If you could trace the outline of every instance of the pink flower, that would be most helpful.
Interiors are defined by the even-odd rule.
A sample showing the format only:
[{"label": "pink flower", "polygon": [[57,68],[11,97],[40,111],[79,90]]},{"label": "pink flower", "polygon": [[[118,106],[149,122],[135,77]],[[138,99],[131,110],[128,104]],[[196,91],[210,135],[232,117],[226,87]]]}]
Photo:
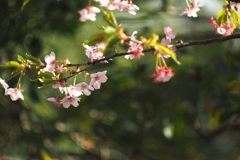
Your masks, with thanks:
[{"label": "pink flower", "polygon": [[88,96],[92,93],[90,92],[94,90],[94,88],[93,87],[84,82],[80,83],[76,85],[77,90],[79,90],[84,94]]},{"label": "pink flower", "polygon": [[171,44],[171,39],[164,38],[161,40],[161,44],[165,45],[166,46],[170,44]]},{"label": "pink flower", "polygon": [[44,70],[50,72],[54,72],[55,70],[55,66],[56,62],[55,53],[53,52],[51,52],[50,55],[46,55],[44,59],[46,63],[46,68],[45,66]]},{"label": "pink flower", "polygon": [[216,34],[222,34],[220,35],[228,36],[232,34],[234,30],[231,26],[224,26],[226,27],[222,26],[216,26],[216,32],[215,30]]},{"label": "pink flower", "polygon": [[195,3],[191,3],[191,4],[187,9],[186,7],[185,11],[183,11],[180,15],[180,16],[188,14],[186,15],[189,17],[195,17],[193,18],[197,17],[197,12],[201,9],[199,8],[204,6],[204,4],[197,4],[197,0],[195,0]]},{"label": "pink flower", "polygon": [[52,88],[55,88],[56,89],[61,87],[67,84],[65,80],[56,79],[56,77],[52,77],[53,80],[57,80],[56,81],[52,83]]},{"label": "pink flower", "polygon": [[5,81],[6,80],[4,80],[0,78],[0,84],[5,90],[5,95],[6,93],[6,92],[9,86],[8,85]]},{"label": "pink flower", "polygon": [[96,19],[96,13],[99,13],[100,11],[100,9],[96,7],[92,6],[87,6],[87,7],[79,11],[78,11],[80,15],[80,21],[84,22],[84,21],[88,20],[95,21]]},{"label": "pink flower", "polygon": [[137,31],[134,31],[131,36],[128,36],[131,44],[133,42],[136,41],[136,37]]},{"label": "pink flower", "polygon": [[172,31],[172,27],[168,26],[166,27],[164,27],[164,34],[166,38],[166,39],[170,39],[170,43],[171,43],[171,39],[174,39],[176,35],[176,33]]},{"label": "pink flower", "polygon": [[226,33],[226,29],[224,27],[218,26],[216,28],[216,34],[218,34],[225,35]]},{"label": "pink flower", "polygon": [[135,15],[137,10],[139,10],[139,7],[134,4],[133,5],[130,1],[122,0],[113,0],[115,1],[111,0],[113,1],[105,0],[95,0],[95,1],[100,3],[100,6],[104,7],[109,10],[117,10],[121,11],[125,10],[129,12],[131,14]]},{"label": "pink flower", "polygon": [[101,48],[100,44],[96,44],[95,46],[90,46],[83,44],[83,46],[84,46],[86,50],[85,51],[87,56],[90,60],[92,62],[97,59],[100,60],[98,59],[103,59],[104,57],[102,51],[101,53]]},{"label": "pink flower", "polygon": [[24,100],[24,98],[22,94],[22,90],[19,88],[10,88],[6,90],[5,95],[10,95],[11,100],[14,101],[18,100],[19,98],[23,100]]},{"label": "pink flower", "polygon": [[63,87],[62,90],[60,86],[60,90],[64,91],[66,95],[69,95],[77,97],[81,95],[82,95],[82,93],[78,88],[78,87],[70,85],[69,87]]},{"label": "pink flower", "polygon": [[135,58],[140,59],[141,56],[145,56],[144,55],[143,51],[142,53],[143,49],[142,44],[138,44],[138,43],[133,42],[129,44],[131,45],[130,46],[127,52],[132,54],[126,55],[125,56],[126,59],[131,59]]},{"label": "pink flower", "polygon": [[217,25],[216,21],[212,16],[211,18],[208,22],[210,26],[216,26]]},{"label": "pink flower", "polygon": [[[165,27],[164,28],[164,35],[165,37],[161,40],[161,44],[162,44],[168,47],[174,51],[177,49],[172,46],[174,45],[170,45],[171,43],[171,39],[174,39],[176,37],[176,33],[171,30],[173,29],[169,26]],[[162,54],[164,58],[168,58],[171,57],[167,54],[164,53]]]},{"label": "pink flower", "polygon": [[159,66],[157,68],[157,72],[153,74],[152,79],[153,77],[153,83],[157,83],[169,81],[174,75],[174,74],[171,68]]},{"label": "pink flower", "polygon": [[109,4],[110,3],[109,0],[96,0],[94,1],[99,2],[101,7],[107,7]]},{"label": "pink flower", "polygon": [[79,105],[78,102],[79,100],[80,102],[80,98],[76,97],[72,95],[66,95],[61,101],[63,102],[61,102],[64,108],[69,108],[70,105],[74,105],[72,106],[77,107]]},{"label": "pink flower", "polygon": [[89,85],[94,87],[96,89],[100,89],[101,83],[105,83],[106,82],[108,78],[106,76],[106,72],[108,71],[104,71],[102,72],[98,72],[90,75],[91,77],[91,81]]},{"label": "pink flower", "polygon": [[53,102],[55,104],[53,105],[60,106],[62,102],[60,98],[56,98],[50,97],[51,98],[47,98],[47,100]]},{"label": "pink flower", "polygon": [[63,65],[64,64],[60,65],[57,65],[56,69],[58,73],[59,71],[59,73],[63,72],[64,68],[65,69]]},{"label": "pink flower", "polygon": [[128,1],[121,1],[119,5],[119,7],[120,11],[125,10],[129,12],[131,14],[136,15],[136,11],[139,10],[139,7],[133,4]]},{"label": "pink flower", "polygon": [[232,34],[234,30],[231,26],[228,26],[225,28],[226,30],[225,36],[228,36]]}]

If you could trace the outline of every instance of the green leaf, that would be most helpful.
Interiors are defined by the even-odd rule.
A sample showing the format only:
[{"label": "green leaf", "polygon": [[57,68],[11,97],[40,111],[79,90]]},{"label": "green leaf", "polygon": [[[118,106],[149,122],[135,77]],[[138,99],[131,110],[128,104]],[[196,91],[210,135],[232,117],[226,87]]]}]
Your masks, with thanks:
[{"label": "green leaf", "polygon": [[100,33],[102,34],[98,34],[93,36],[88,40],[84,40],[84,44],[92,45],[100,42],[104,40],[104,33]]},{"label": "green leaf", "polygon": [[22,68],[22,66],[16,61],[8,61],[10,62],[6,62],[5,66],[11,68],[11,67],[16,68]]},{"label": "green leaf", "polygon": [[20,63],[25,63],[25,59],[21,56],[19,54],[17,58]]},{"label": "green leaf", "polygon": [[225,11],[223,9],[219,11],[216,16],[216,20],[222,19],[220,18],[224,15],[222,14],[225,14]]},{"label": "green leaf", "polygon": [[105,21],[110,25],[115,28],[118,28],[118,25],[115,17],[112,12],[108,12],[104,10],[102,10],[102,11],[104,15],[105,16],[103,16]]},{"label": "green leaf", "polygon": [[54,77],[54,74],[51,72],[46,72],[48,71],[44,72],[39,72],[39,73],[38,77]]},{"label": "green leaf", "polygon": [[232,22],[232,27],[233,29],[237,28],[240,24],[240,20],[239,22],[240,19],[240,16],[238,12],[234,10],[231,10]]},{"label": "green leaf", "polygon": [[103,29],[105,33],[109,34],[116,33],[116,29],[114,27],[110,26],[103,26],[99,29]]},{"label": "green leaf", "polygon": [[21,5],[21,10],[23,10],[25,6],[26,6],[29,1],[30,0],[24,0],[22,6]]},{"label": "green leaf", "polygon": [[155,34],[152,34],[152,35],[147,41],[145,45],[147,47],[149,47],[150,46],[155,48],[157,53],[163,54],[167,54],[168,55],[178,64],[180,64],[180,63],[177,59],[176,54],[173,50],[172,52],[172,49],[166,46],[161,44],[158,42],[159,38],[159,36]]},{"label": "green leaf", "polygon": [[159,44],[157,44],[154,46],[156,50],[157,49],[161,54],[166,54],[170,56],[176,63],[180,65],[181,63],[177,60],[176,53],[172,51],[172,49],[163,45]]}]

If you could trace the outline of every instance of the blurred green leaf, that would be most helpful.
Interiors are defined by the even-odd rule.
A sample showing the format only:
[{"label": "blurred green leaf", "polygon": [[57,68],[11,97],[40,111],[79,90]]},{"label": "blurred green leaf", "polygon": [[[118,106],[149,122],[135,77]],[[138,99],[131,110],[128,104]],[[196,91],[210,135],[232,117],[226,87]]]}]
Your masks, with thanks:
[{"label": "blurred green leaf", "polygon": [[21,10],[23,10],[25,6],[29,3],[29,0],[24,0],[22,5]]},{"label": "blurred green leaf", "polygon": [[14,68],[21,69],[22,68],[21,64],[20,64],[16,61],[10,61],[6,63],[5,66],[10,68]]}]

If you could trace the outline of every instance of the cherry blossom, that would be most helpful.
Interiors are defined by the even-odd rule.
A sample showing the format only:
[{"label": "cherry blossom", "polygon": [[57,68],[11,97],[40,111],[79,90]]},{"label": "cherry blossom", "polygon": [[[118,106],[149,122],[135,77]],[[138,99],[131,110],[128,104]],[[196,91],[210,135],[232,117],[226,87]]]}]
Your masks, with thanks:
[{"label": "cherry blossom", "polygon": [[4,80],[0,78],[0,85],[5,89],[5,93],[6,92],[9,86],[8,85],[5,81],[6,80]]},{"label": "cherry blossom", "polygon": [[84,94],[88,96],[92,93],[90,92],[94,90],[94,88],[93,87],[89,85],[85,82],[82,82],[76,85],[77,90],[79,90]]},{"label": "cherry blossom", "polygon": [[58,70],[56,71],[60,73],[64,71],[63,70],[65,69],[62,63],[61,65],[57,65],[56,70]]},{"label": "cherry blossom", "polygon": [[131,45],[130,46],[127,52],[132,54],[125,55],[126,60],[127,59],[131,59],[135,58],[140,59],[141,56],[144,56],[142,44],[133,42],[129,44]]},{"label": "cherry blossom", "polygon": [[82,95],[82,93],[80,89],[78,87],[70,85],[69,87],[65,87],[61,88],[60,86],[60,91],[66,92],[64,93],[67,95],[76,96],[77,97],[81,95]]},{"label": "cherry blossom", "polygon": [[10,88],[6,90],[5,95],[10,95],[11,100],[14,101],[18,100],[19,98],[23,100],[24,100],[24,98],[22,94],[22,90],[19,88]]},{"label": "cherry blossom", "polygon": [[172,31],[172,27],[168,26],[166,27],[164,27],[164,34],[166,39],[169,40],[170,40],[170,44],[171,43],[171,39],[174,39],[176,35],[176,33]]},{"label": "cherry blossom", "polygon": [[225,35],[226,33],[226,29],[224,27],[218,26],[216,28],[216,34],[218,34]]},{"label": "cherry blossom", "polygon": [[225,28],[226,30],[225,36],[231,35],[232,34],[234,30],[231,26],[228,26]]},{"label": "cherry blossom", "polygon": [[52,72],[52,74],[55,70],[56,58],[54,57],[56,57],[54,52],[51,52],[50,55],[46,55],[44,59],[46,63],[46,68],[45,66],[44,71]]},{"label": "cherry blossom", "polygon": [[157,72],[153,74],[152,79],[153,77],[153,82],[156,83],[165,82],[170,80],[174,75],[174,74],[171,68],[159,66],[157,68]]},{"label": "cherry blossom", "polygon": [[96,89],[100,89],[101,83],[105,83],[107,80],[108,79],[106,75],[107,71],[102,71],[104,72],[98,72],[90,75],[91,77],[91,81],[89,85],[94,87]]},{"label": "cherry blossom", "polygon": [[61,87],[62,86],[60,82],[61,81],[57,81],[52,83],[52,88],[55,88],[56,89]]},{"label": "cherry blossom", "polygon": [[[176,50],[175,46],[174,48],[172,44],[171,46],[171,40],[175,38],[176,37],[176,33],[172,31],[172,27],[170,26],[166,26],[168,27],[164,27],[164,37],[161,41],[161,45],[162,44],[168,47],[172,50],[174,51]],[[162,54],[164,58],[169,58],[171,57],[167,54],[164,53]]]},{"label": "cherry blossom", "polygon": [[49,97],[51,98],[47,98],[47,100],[53,102],[56,106],[60,106],[62,102],[63,101],[59,98]]},{"label": "cherry blossom", "polygon": [[187,7],[189,8],[184,9],[186,10],[184,11],[180,14],[180,16],[188,14],[186,15],[189,17],[195,17],[193,18],[197,17],[197,12],[201,9],[199,8],[204,6],[204,4],[198,4],[198,0],[195,0],[195,2],[190,4],[191,5]]},{"label": "cherry blossom", "polygon": [[110,3],[109,0],[96,0],[94,1],[99,2],[101,7],[108,7],[109,3]]},{"label": "cherry blossom", "polygon": [[125,10],[129,12],[131,14],[136,15],[136,11],[140,9],[139,8],[137,5],[133,4],[128,1],[121,1],[120,6],[119,4],[120,11]]},{"label": "cherry blossom", "polygon": [[139,7],[137,5],[133,4],[129,1],[123,0],[116,0],[112,1],[106,0],[95,0],[95,1],[100,3],[100,6],[104,7],[109,10],[117,10],[121,11],[125,10],[131,14],[135,15],[137,10],[139,10]]},{"label": "cherry blossom", "polygon": [[88,20],[95,21],[96,19],[96,13],[99,13],[100,11],[100,9],[96,7],[92,6],[87,6],[87,7],[79,11],[78,11],[80,15],[80,21],[84,22],[84,21]]},{"label": "cherry blossom", "polygon": [[77,107],[79,105],[78,101],[80,101],[80,98],[77,97],[72,95],[66,95],[61,101],[62,104],[64,108],[69,108],[70,105],[74,105],[72,106]]},{"label": "cherry blossom", "polygon": [[90,46],[83,44],[83,45],[85,48],[86,49],[85,52],[87,56],[90,60],[92,63],[93,61],[94,60],[99,59],[103,59],[104,57],[102,52],[101,51],[101,45],[99,44],[94,45],[96,46]]},{"label": "cherry blossom", "polygon": [[208,22],[210,26],[216,26],[217,25],[216,21],[212,16],[211,18]]}]

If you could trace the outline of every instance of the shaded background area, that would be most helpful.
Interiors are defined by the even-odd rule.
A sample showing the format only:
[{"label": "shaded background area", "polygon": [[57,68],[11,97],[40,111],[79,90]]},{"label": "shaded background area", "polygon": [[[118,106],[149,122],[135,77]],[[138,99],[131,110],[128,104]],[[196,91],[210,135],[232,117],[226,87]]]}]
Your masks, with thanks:
[{"label": "shaded background area", "polygon": [[[58,96],[57,92],[50,87],[40,90],[36,88],[41,84],[28,80],[34,78],[38,73],[32,72],[25,76],[21,85],[24,90],[24,101],[12,102],[9,97],[5,97],[1,88],[0,101],[0,151],[1,159],[26,160],[47,160],[51,159],[76,160],[128,160],[171,160],[175,159],[186,160],[240,160],[239,112],[240,90],[240,76],[239,71],[240,67],[239,40],[232,40],[227,42],[202,46],[195,46],[177,50],[177,56],[182,65],[175,64],[171,59],[167,60],[169,65],[173,68],[176,74],[171,81],[161,84],[152,84],[151,77],[154,71],[155,61],[152,55],[147,53],[142,59],[130,61],[121,57],[115,59],[108,64],[100,64],[92,68],[90,72],[107,70],[108,81],[102,85],[100,90],[95,91],[88,97],[82,97],[79,107],[66,109],[56,107],[46,101],[47,97]],[[87,1],[47,0],[43,1],[31,0],[21,12],[22,1],[12,0],[0,0],[0,57],[1,63],[14,59],[19,55],[24,56],[29,53],[42,59],[53,50],[59,59],[69,58],[71,63],[79,63],[87,61],[82,44],[85,39],[89,39],[93,34],[99,32],[98,27],[107,24],[100,20],[102,15],[97,15],[98,21],[82,23],[78,20],[79,16],[78,11],[87,5]],[[176,40],[190,41],[216,37],[213,30],[207,23],[209,18],[217,14],[205,7],[199,14],[199,18],[195,19],[177,16],[186,6],[185,2],[165,0],[139,0],[135,2],[141,9],[136,16],[121,12],[116,12],[116,16],[121,24],[126,28],[126,33],[130,35],[133,31],[138,30],[138,36],[150,36],[153,32],[163,36],[163,27],[171,25],[174,31],[178,34]],[[4,79],[11,77],[11,70],[0,70],[0,77]],[[211,1],[210,5],[216,4],[221,8],[222,1]],[[13,78],[8,82],[12,88],[17,80]],[[126,48],[117,47],[119,52],[125,52]],[[109,49],[106,54],[109,55],[113,54],[113,50]]]}]

